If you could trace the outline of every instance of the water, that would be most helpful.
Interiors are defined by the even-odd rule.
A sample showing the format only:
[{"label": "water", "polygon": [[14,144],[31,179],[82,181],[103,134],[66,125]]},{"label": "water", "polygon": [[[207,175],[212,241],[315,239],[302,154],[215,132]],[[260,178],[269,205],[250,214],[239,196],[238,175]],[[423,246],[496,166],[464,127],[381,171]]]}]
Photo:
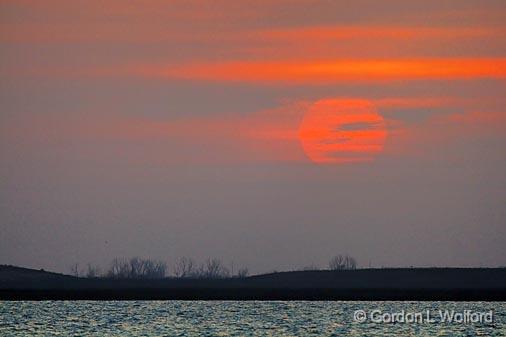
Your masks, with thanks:
[{"label": "water", "polygon": [[[506,336],[506,302],[497,303],[483,302],[317,302],[302,301],[289,302],[277,301],[264,302],[214,301],[111,301],[105,302],[83,301],[47,301],[39,302],[25,301],[23,302],[0,302],[0,336],[432,336]],[[492,310],[493,322],[486,322],[484,318],[477,322],[440,322],[439,310],[465,314],[466,310],[473,312],[476,318],[479,313],[488,313]],[[415,314],[422,313],[424,320],[428,317],[435,322],[423,321],[406,323],[410,313]],[[367,322],[359,322],[353,318],[362,309],[365,313]],[[398,313],[397,320],[401,320],[404,311],[404,322],[391,323],[383,322]]]}]

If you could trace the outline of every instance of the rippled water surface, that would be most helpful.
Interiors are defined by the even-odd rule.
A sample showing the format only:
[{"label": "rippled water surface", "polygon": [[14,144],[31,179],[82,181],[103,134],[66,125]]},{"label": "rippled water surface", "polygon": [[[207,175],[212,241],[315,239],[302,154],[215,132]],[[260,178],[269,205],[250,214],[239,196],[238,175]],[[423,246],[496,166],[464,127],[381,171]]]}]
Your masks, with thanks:
[{"label": "rippled water surface", "polygon": [[[207,301],[112,301],[104,302],[82,301],[50,301],[36,302],[26,301],[22,302],[0,302],[0,336],[206,336],[475,336],[506,336],[506,303],[466,302],[314,302],[299,301],[291,302],[274,301],[270,302]],[[477,322],[441,322],[440,311],[449,313],[474,314],[475,320],[478,313],[493,313],[493,322],[486,322],[486,317]],[[407,322],[415,317],[407,315],[420,313],[423,321]],[[383,322],[392,319],[392,314],[397,314],[397,320],[405,320],[394,323]]]}]

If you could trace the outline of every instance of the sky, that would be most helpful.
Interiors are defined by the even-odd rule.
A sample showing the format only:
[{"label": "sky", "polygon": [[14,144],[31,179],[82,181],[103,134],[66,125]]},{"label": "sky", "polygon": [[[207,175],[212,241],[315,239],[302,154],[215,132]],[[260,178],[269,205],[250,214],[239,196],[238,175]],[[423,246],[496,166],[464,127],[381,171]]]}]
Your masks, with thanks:
[{"label": "sky", "polygon": [[253,273],[296,269],[312,266],[326,267],[333,254],[349,254],[357,259],[359,267],[506,266],[506,3],[502,0],[347,1],[313,0],[244,1],[0,0],[0,262],[69,273],[71,265],[93,263],[105,268],[114,257],[140,256],[165,260],[170,264],[183,255],[201,261],[209,257],[221,258],[227,265],[246,266]]}]

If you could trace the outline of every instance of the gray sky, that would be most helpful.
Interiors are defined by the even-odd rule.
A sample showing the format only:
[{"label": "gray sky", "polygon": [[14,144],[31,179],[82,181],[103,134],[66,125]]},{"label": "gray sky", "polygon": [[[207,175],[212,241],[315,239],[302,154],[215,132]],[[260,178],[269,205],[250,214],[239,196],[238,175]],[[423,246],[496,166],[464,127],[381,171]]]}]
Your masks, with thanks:
[{"label": "gray sky", "polygon": [[199,260],[214,257],[261,272],[298,268],[314,264],[324,267],[331,255],[349,253],[363,266],[506,266],[506,109],[506,3],[502,1],[355,1],[344,4],[337,1],[160,1],[28,1],[1,0],[0,13],[0,262],[67,272],[71,263],[107,265],[113,257],[143,256],[164,259],[170,263],[184,255]]}]

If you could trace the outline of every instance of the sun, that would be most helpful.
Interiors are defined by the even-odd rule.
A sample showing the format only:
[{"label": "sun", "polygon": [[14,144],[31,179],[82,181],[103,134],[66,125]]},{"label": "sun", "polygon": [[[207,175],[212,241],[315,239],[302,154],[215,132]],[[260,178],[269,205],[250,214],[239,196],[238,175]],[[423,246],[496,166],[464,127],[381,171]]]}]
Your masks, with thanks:
[{"label": "sun", "polygon": [[313,162],[319,164],[362,162],[372,161],[376,155],[382,152],[387,134],[384,118],[378,114],[372,103],[366,100],[356,99],[325,99],[318,101],[311,106],[305,114],[300,126],[298,136],[306,156]]}]

